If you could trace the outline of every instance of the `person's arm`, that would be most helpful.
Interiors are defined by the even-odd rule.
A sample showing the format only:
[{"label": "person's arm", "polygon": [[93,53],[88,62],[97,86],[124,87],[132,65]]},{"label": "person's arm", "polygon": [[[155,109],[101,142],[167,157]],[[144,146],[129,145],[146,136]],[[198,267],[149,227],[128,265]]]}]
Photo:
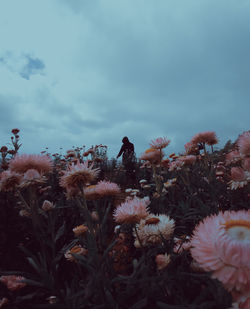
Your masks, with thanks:
[{"label": "person's arm", "polygon": [[118,152],[117,158],[119,158],[122,154],[124,150],[123,144],[122,146],[119,153]]}]

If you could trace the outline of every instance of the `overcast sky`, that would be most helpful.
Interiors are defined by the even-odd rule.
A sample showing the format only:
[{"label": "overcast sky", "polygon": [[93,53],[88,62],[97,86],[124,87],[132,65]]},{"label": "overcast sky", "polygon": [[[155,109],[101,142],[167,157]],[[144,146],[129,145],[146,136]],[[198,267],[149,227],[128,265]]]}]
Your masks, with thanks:
[{"label": "overcast sky", "polygon": [[120,150],[122,136],[127,136],[134,143],[137,157],[148,147],[152,139],[165,136],[172,140],[165,153],[184,151],[184,145],[196,133],[209,130],[215,131],[220,141],[219,147],[224,145],[228,139],[235,140],[239,134],[250,128],[250,0],[78,0],[0,0],[0,145],[6,145],[10,140],[11,128],[19,128],[22,145],[21,153],[38,153],[48,147],[50,152],[55,153],[62,147],[64,152],[74,146],[106,144],[110,158]]}]

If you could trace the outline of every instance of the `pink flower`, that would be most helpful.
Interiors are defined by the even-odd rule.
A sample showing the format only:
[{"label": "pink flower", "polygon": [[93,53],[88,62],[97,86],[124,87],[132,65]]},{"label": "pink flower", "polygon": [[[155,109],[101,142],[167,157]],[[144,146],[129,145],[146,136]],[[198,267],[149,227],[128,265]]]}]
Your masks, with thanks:
[{"label": "pink flower", "polygon": [[191,139],[191,143],[194,144],[204,143],[209,145],[213,145],[218,143],[218,140],[215,132],[211,131],[206,131],[197,134]]},{"label": "pink flower", "polygon": [[0,191],[10,191],[15,189],[15,187],[19,185],[21,180],[21,176],[22,177],[20,174],[8,170],[3,172],[0,175],[1,175],[0,182]]},{"label": "pink flower", "polygon": [[187,142],[184,146],[186,151],[186,154],[190,155],[192,154],[196,154],[199,149],[198,150],[197,144],[195,144],[191,142]]},{"label": "pink flower", "polygon": [[244,170],[250,172],[250,157],[245,157],[243,161],[242,166]]},{"label": "pink flower", "polygon": [[241,156],[239,152],[240,151],[234,150],[232,151],[227,154],[226,155],[226,165],[230,165],[231,163],[235,163],[241,160]]},{"label": "pink flower", "polygon": [[80,191],[79,187],[82,187],[91,182],[96,178],[99,172],[99,169],[92,169],[93,165],[93,163],[89,168],[88,163],[88,161],[83,162],[85,163],[80,163],[78,160],[76,165],[69,165],[68,170],[63,172],[64,174],[60,179],[60,185],[67,190],[71,191],[73,190]]},{"label": "pink flower", "polygon": [[34,169],[38,171],[41,174],[50,172],[52,169],[52,162],[50,158],[46,155],[45,156],[39,155],[35,155],[22,154],[24,155],[19,155],[15,156],[15,158],[10,161],[10,165],[9,166],[11,171],[14,171],[18,173],[24,173],[28,170],[30,169]]},{"label": "pink flower", "polygon": [[237,144],[238,145],[240,154],[244,156],[250,156],[250,131],[243,133],[239,138]]},{"label": "pink flower", "polygon": [[196,156],[194,155],[185,155],[187,156],[182,156],[177,159],[181,161],[185,164],[183,165],[191,165],[195,163],[196,161]]},{"label": "pink flower", "polygon": [[42,207],[43,210],[46,211],[46,212],[51,210],[55,208],[55,205],[51,202],[47,200],[44,200]]},{"label": "pink flower", "polygon": [[111,183],[110,181],[99,181],[95,187],[95,192],[101,196],[105,196],[116,195],[120,193],[121,191],[120,187],[115,183]]},{"label": "pink flower", "polygon": [[240,211],[229,211],[208,217],[195,228],[191,241],[191,253],[193,257],[204,270],[212,272],[212,277],[217,279],[223,283],[226,288],[230,291],[234,290],[242,292],[250,292],[250,266],[249,262],[250,250],[250,210],[242,210]]},{"label": "pink flower", "polygon": [[169,140],[165,137],[160,137],[158,138],[154,139],[156,140],[152,140],[150,145],[152,149],[162,149],[168,146],[170,142],[170,140]]},{"label": "pink flower", "polygon": [[143,160],[148,161],[153,164],[156,164],[160,162],[163,157],[163,153],[158,149],[149,148],[141,155],[140,160]]},{"label": "pink flower", "polygon": [[166,252],[165,254],[158,254],[155,259],[155,260],[157,267],[158,270],[161,270],[167,267],[167,266],[170,262],[171,258],[170,260],[170,254],[169,256]]},{"label": "pink flower", "polygon": [[117,223],[136,223],[140,221],[142,219],[146,218],[149,214],[147,207],[150,203],[149,199],[142,199],[135,197],[132,199],[130,199],[126,201],[116,208],[113,215],[114,218]]},{"label": "pink flower", "polygon": [[4,283],[6,285],[9,290],[14,291],[18,290],[26,286],[26,283],[22,282],[25,278],[20,276],[10,275],[6,275],[8,276],[1,276],[0,278],[0,282]]},{"label": "pink flower", "polygon": [[235,181],[244,181],[245,179],[245,174],[243,169],[239,167],[232,167],[231,170],[231,179]]}]

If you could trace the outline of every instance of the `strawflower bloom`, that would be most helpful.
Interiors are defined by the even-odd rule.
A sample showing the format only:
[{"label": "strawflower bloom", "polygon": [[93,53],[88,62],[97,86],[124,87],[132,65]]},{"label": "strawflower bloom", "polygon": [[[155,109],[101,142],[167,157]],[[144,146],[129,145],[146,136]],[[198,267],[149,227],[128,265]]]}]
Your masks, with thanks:
[{"label": "strawflower bloom", "polygon": [[77,237],[81,235],[83,235],[87,232],[88,228],[87,226],[82,224],[82,225],[77,226],[74,228],[73,229],[74,235]]},{"label": "strawflower bloom", "polygon": [[158,137],[160,138],[156,138],[156,139],[151,141],[150,145],[152,149],[162,149],[168,146],[170,142],[170,140],[169,140],[165,137]]},{"label": "strawflower bloom", "polygon": [[0,191],[11,191],[15,189],[15,187],[19,185],[21,181],[21,177],[23,177],[19,174],[8,170],[3,172],[0,175],[1,175],[0,182]]},{"label": "strawflower bloom", "polygon": [[231,190],[235,190],[243,187],[248,183],[245,171],[240,167],[232,167],[231,170],[231,181],[229,181],[229,185]]},{"label": "strawflower bloom", "polygon": [[24,173],[28,171],[29,169],[33,169],[37,170],[40,174],[49,173],[52,169],[52,160],[46,155],[32,155],[24,154],[22,155],[18,155],[13,158],[10,162],[9,166],[11,171],[14,171],[18,173]]},{"label": "strawflower bloom", "polygon": [[243,156],[250,156],[250,131],[243,133],[239,138],[237,142],[237,143],[239,150],[240,154]]},{"label": "strawflower bloom", "polygon": [[204,143],[211,146],[218,143],[218,140],[215,132],[211,131],[207,131],[196,134],[191,140],[191,143],[194,144]]},{"label": "strawflower bloom", "polygon": [[162,243],[162,239],[169,239],[174,230],[175,225],[174,220],[169,218],[169,216],[161,214],[162,215],[156,215],[150,214],[149,216],[144,219],[140,220],[139,224],[136,225],[136,228],[133,233],[135,237],[135,240],[134,245],[138,248],[142,246],[149,246],[149,245]]},{"label": "strawflower bloom", "polygon": [[79,188],[84,186],[93,181],[97,176],[99,172],[99,169],[92,169],[93,165],[88,166],[90,162],[86,161],[84,163],[80,163],[79,161],[74,165],[70,164],[67,170],[63,172],[64,174],[60,179],[60,185],[67,190],[74,189],[79,190]]},{"label": "strawflower bloom", "polygon": [[99,197],[99,196],[96,191],[96,185],[90,185],[84,188],[84,193],[85,197],[87,200],[91,200],[98,199]]},{"label": "strawflower bloom", "polygon": [[46,199],[43,203],[42,208],[45,212],[49,211],[55,208],[55,205],[51,202],[47,200]]},{"label": "strawflower bloom", "polygon": [[31,185],[36,185],[44,183],[46,179],[40,175],[40,173],[35,169],[30,169],[26,171],[23,176],[22,179],[20,186],[21,187],[27,187]]},{"label": "strawflower bloom", "polygon": [[238,150],[234,150],[226,154],[226,165],[230,165],[232,163],[236,163],[242,159],[241,155]]},{"label": "strawflower bloom", "polygon": [[196,157],[195,155],[185,155],[187,156],[182,156],[177,159],[181,161],[185,164],[183,165],[191,165],[195,163],[197,158]]},{"label": "strawflower bloom", "polygon": [[206,271],[212,272],[212,277],[217,279],[222,282],[226,289],[230,291],[234,290],[244,293],[250,293],[250,265],[249,261],[250,251],[250,210],[242,210],[238,211],[231,211],[221,212],[217,215],[213,215],[206,218],[195,228],[191,241],[191,253],[195,261]]},{"label": "strawflower bloom", "polygon": [[140,156],[140,160],[150,161],[148,162],[155,164],[156,164],[160,162],[163,157],[163,153],[158,149],[149,148]]},{"label": "strawflower bloom", "polygon": [[113,216],[116,222],[119,223],[138,223],[141,219],[146,218],[149,214],[148,210],[147,208],[150,203],[149,199],[143,198],[145,199],[139,199],[141,198],[134,197],[133,199],[129,199],[127,200],[115,209]]},{"label": "strawflower bloom", "polygon": [[155,259],[155,260],[157,267],[158,270],[161,270],[167,267],[171,260],[170,254],[169,256],[166,252],[165,254],[158,254]]},{"label": "strawflower bloom", "polygon": [[9,290],[11,291],[15,291],[20,289],[26,286],[26,283],[22,282],[25,278],[21,276],[12,275],[9,275],[5,276],[1,276],[0,278],[0,282],[1,282],[6,285]]},{"label": "strawflower bloom", "polygon": [[189,155],[196,154],[199,149],[198,150],[197,144],[195,144],[191,142],[187,142],[184,146],[186,151],[186,154]]},{"label": "strawflower bloom", "polygon": [[110,181],[99,181],[96,186],[95,189],[96,193],[102,197],[105,196],[116,195],[120,193],[121,191],[120,187],[115,183],[111,183]]},{"label": "strawflower bloom", "polygon": [[67,260],[73,262],[74,260],[74,262],[78,261],[76,259],[72,254],[85,256],[86,254],[87,256],[88,250],[79,245],[76,245],[71,248],[72,249],[67,250],[65,254],[64,255]]}]

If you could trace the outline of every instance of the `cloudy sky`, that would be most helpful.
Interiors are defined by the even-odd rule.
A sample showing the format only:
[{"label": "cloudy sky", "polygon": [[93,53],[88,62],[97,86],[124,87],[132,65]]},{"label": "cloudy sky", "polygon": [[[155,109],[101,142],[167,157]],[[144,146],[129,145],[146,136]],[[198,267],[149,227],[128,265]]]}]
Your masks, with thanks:
[{"label": "cloudy sky", "polygon": [[0,145],[8,145],[12,128],[19,128],[22,145],[21,153],[38,153],[48,147],[50,152],[58,152],[61,146],[63,153],[74,146],[106,144],[110,157],[115,156],[120,149],[122,137],[127,135],[134,144],[137,156],[147,149],[151,140],[165,135],[172,140],[166,153],[174,151],[179,152],[184,151],[184,145],[196,133],[209,130],[215,131],[220,141],[219,148],[229,139],[235,140],[241,132],[250,129],[250,0],[83,0],[0,0]]}]

